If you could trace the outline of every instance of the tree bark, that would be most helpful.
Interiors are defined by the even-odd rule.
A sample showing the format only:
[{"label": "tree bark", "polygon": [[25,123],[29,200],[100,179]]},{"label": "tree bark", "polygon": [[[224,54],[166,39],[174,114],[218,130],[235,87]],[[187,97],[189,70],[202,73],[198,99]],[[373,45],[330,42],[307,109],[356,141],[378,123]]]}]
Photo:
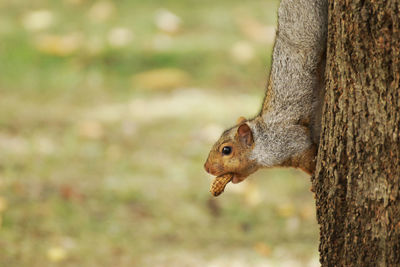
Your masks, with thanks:
[{"label": "tree bark", "polygon": [[338,1],[330,0],[326,76],[326,91],[323,110],[321,137],[317,161],[317,168],[312,181],[316,195],[317,217],[320,228],[320,259],[322,266],[400,266],[400,137],[400,4],[400,0],[377,1],[369,0]]}]

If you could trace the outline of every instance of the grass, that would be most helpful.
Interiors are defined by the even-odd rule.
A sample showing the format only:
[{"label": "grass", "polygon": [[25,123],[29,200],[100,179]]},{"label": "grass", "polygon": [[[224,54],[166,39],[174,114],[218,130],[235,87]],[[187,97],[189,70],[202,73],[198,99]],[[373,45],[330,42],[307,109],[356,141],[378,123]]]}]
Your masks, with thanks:
[{"label": "grass", "polygon": [[[277,1],[184,1],[172,0],[95,2],[87,0],[37,1],[30,3],[0,0],[0,233],[0,266],[234,266],[312,266],[317,254],[317,229],[314,213],[314,202],[309,191],[309,178],[299,171],[288,169],[262,170],[240,185],[229,185],[225,193],[216,200],[208,192],[211,178],[201,169],[209,149],[220,133],[241,115],[252,116],[257,113],[262,101],[272,46],[272,41],[258,40],[251,32],[275,23]],[[156,26],[155,19],[160,9],[170,10],[182,20],[178,31],[169,34]],[[122,46],[117,47],[109,41],[110,32],[116,28],[122,28],[131,33],[131,40]],[[39,14],[43,26],[35,28],[30,16],[38,10],[49,12]],[[164,75],[170,84],[151,74],[155,69]],[[49,13],[51,18],[48,23],[42,21]]]}]

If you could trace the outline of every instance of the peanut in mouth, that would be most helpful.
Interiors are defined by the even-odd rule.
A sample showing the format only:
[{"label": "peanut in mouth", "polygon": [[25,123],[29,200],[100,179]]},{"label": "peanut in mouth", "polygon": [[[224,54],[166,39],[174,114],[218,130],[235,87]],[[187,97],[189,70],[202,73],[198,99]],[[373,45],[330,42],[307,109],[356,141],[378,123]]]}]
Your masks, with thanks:
[{"label": "peanut in mouth", "polygon": [[228,173],[223,175],[222,175],[215,178],[211,185],[210,191],[214,197],[219,196],[224,190],[226,186],[233,178],[233,174],[232,173]]}]

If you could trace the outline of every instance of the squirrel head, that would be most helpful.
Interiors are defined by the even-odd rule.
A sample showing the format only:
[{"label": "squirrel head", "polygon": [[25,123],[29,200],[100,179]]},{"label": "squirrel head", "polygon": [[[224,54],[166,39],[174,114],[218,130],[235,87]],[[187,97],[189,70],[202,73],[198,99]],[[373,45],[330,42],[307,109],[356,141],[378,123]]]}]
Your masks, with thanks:
[{"label": "squirrel head", "polygon": [[258,165],[255,159],[252,159],[251,155],[255,144],[252,131],[246,119],[241,116],[238,120],[237,125],[232,128],[225,131],[214,145],[211,150],[204,166],[206,171],[211,174],[217,176],[221,176],[229,173],[233,174],[232,182],[237,183],[243,180],[258,169]]}]

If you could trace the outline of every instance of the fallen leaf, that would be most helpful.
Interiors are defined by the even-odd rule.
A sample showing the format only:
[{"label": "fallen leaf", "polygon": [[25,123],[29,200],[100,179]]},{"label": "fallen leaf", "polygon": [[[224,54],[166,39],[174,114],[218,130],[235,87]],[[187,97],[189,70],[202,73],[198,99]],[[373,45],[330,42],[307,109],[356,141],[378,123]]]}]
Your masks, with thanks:
[{"label": "fallen leaf", "polygon": [[293,205],[289,203],[285,203],[287,204],[283,204],[278,207],[278,214],[283,217],[287,218],[292,216],[294,213],[295,209]]},{"label": "fallen leaf", "polygon": [[155,19],[155,23],[158,28],[159,29],[167,33],[173,34],[178,32],[180,28],[181,22],[182,21],[177,15],[166,9],[161,9],[156,12]]},{"label": "fallen leaf", "polygon": [[52,262],[59,262],[66,259],[67,255],[67,254],[66,250],[60,247],[52,247],[47,250],[47,258]]},{"label": "fallen leaf", "polygon": [[145,72],[140,73],[133,76],[133,82],[136,87],[153,90],[158,90],[175,89],[183,87],[188,84],[190,79],[189,74],[182,70],[173,68],[166,68],[164,69],[158,69],[152,70]]},{"label": "fallen leaf", "polygon": [[114,12],[115,11],[115,7],[113,3],[109,1],[99,1],[95,3],[94,3],[89,10],[88,14],[89,18],[96,22],[103,22],[110,18]]},{"label": "fallen leaf", "polygon": [[78,129],[80,136],[90,139],[94,139],[96,140],[102,138],[104,134],[104,132],[102,124],[96,121],[83,121],[78,125]]},{"label": "fallen leaf", "polygon": [[109,45],[113,47],[118,48],[126,46],[131,43],[131,42],[133,38],[133,34],[131,30],[127,28],[121,27],[118,27],[111,29],[109,33],[108,34],[108,41]]},{"label": "fallen leaf", "polygon": [[77,190],[77,189],[70,185],[66,184],[60,186],[59,191],[62,198],[69,201],[73,200],[82,201],[84,197],[84,195]]},{"label": "fallen leaf", "polygon": [[271,250],[270,246],[269,246],[266,244],[262,242],[256,242],[258,243],[254,244],[254,247],[253,247],[256,252],[263,256],[267,256],[271,255]]},{"label": "fallen leaf", "polygon": [[41,10],[37,10],[31,11],[24,15],[22,21],[24,27],[28,30],[34,31],[38,31],[46,29],[50,27],[54,20],[54,16],[52,12],[50,10],[42,9]]},{"label": "fallen leaf", "polygon": [[72,54],[78,50],[81,46],[83,42],[82,34],[78,33],[72,33],[64,35],[53,35],[47,34],[41,35],[35,39],[35,43],[36,49],[43,53],[59,56],[67,56]]},{"label": "fallen leaf", "polygon": [[231,54],[232,56],[237,62],[242,63],[247,63],[251,61],[255,56],[254,49],[252,45],[248,42],[244,41],[240,41],[240,42],[235,43],[231,49]]}]

